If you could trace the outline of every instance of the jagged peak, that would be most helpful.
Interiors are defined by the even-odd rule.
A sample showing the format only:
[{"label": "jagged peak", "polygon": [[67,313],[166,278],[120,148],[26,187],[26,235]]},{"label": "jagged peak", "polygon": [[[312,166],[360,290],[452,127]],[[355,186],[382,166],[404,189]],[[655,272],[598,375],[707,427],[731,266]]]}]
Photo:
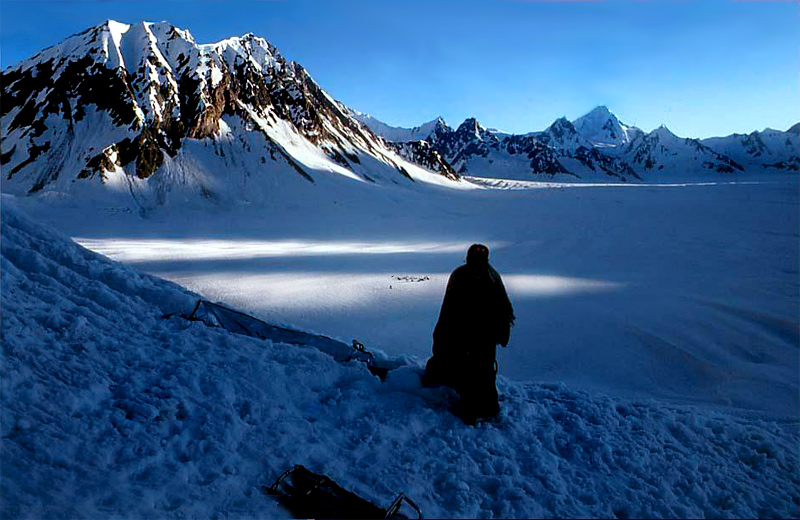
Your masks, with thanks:
[{"label": "jagged peak", "polygon": [[153,34],[159,39],[164,38],[168,39],[174,37],[175,35],[189,42],[194,43],[194,39],[188,30],[182,29],[176,27],[168,21],[163,20],[158,22],[145,22],[145,23]]},{"label": "jagged peak", "polygon": [[6,68],[6,70],[25,70],[53,60],[57,61],[83,58],[98,50],[104,50],[107,39],[111,38],[115,46],[120,40],[122,35],[130,29],[130,25],[111,19],[109,19],[101,23],[67,37],[55,44],[45,48],[36,54],[13,65]]},{"label": "jagged peak", "polygon": [[604,105],[599,105],[584,115],[576,119],[572,122],[574,126],[591,125],[602,125],[609,120],[618,125],[622,125],[617,117]]},{"label": "jagged peak", "polygon": [[604,116],[613,116],[614,114],[610,112],[610,111],[606,105],[599,105],[593,109],[585,115]]},{"label": "jagged peak", "polygon": [[464,120],[464,121],[458,128],[456,132],[463,135],[464,134],[474,135],[475,138],[482,139],[482,134],[486,133],[486,129],[480,124],[476,118],[472,117]]},{"label": "jagged peak", "polygon": [[571,129],[574,131],[574,125],[564,116],[556,119],[550,126],[551,128],[555,127]]},{"label": "jagged peak", "polygon": [[562,116],[554,121],[543,133],[545,134],[549,134],[558,139],[561,139],[566,136],[572,137],[577,135],[578,133],[574,125],[567,118]]},{"label": "jagged peak", "polygon": [[273,53],[276,51],[276,47],[264,38],[257,35],[251,32],[248,32],[239,38],[240,41],[254,44],[266,49]]},{"label": "jagged peak", "polygon": [[483,129],[482,125],[480,125],[479,121],[474,116],[469,118],[465,119],[463,123],[459,125],[459,129],[463,128],[472,131],[477,131]]},{"label": "jagged peak", "polygon": [[106,28],[110,31],[114,32],[123,33],[130,29],[131,24],[129,24],[112,19],[108,19],[97,27]]},{"label": "jagged peak", "polygon": [[666,125],[662,123],[659,127],[652,131],[650,135],[652,135],[661,138],[665,138],[676,139],[679,137],[666,127]]}]

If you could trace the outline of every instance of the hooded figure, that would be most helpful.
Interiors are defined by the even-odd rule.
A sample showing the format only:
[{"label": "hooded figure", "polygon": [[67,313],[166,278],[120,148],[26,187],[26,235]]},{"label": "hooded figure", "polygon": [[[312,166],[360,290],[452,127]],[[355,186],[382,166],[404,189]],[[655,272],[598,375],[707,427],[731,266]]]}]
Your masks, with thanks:
[{"label": "hooded figure", "polygon": [[488,263],[489,252],[486,246],[474,243],[469,249],[465,264],[457,268],[450,276],[437,324],[433,333],[432,356],[426,365],[425,378],[427,384],[443,384],[456,390],[460,396],[460,413],[467,423],[481,417],[494,417],[499,411],[498,395],[495,384],[496,370],[495,349],[497,344],[507,346],[514,319],[513,309],[500,276]]}]

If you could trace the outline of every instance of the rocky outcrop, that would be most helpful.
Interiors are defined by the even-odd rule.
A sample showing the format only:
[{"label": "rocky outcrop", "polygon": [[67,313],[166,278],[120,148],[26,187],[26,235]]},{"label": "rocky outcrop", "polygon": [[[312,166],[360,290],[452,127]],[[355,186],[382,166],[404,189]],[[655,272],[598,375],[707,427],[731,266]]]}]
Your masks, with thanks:
[{"label": "rocky outcrop", "polygon": [[453,180],[457,180],[459,177],[451,165],[443,159],[441,155],[429,142],[420,140],[400,143],[389,143],[390,146],[400,155],[415,163],[423,166],[432,171],[438,172]]}]

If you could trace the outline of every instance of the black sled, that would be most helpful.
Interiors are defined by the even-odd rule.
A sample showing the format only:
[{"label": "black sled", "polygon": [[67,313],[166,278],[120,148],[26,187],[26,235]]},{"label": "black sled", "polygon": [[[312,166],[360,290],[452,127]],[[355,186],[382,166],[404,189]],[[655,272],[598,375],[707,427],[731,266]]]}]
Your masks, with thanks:
[{"label": "black sled", "polygon": [[423,518],[421,511],[408,497],[401,493],[388,508],[384,509],[357,495],[344,489],[326,476],[311,472],[301,465],[296,466],[280,475],[272,486],[263,488],[265,493],[276,497],[281,504],[296,518],[361,519],[406,519],[411,518],[400,511],[405,502],[415,512],[417,520]]}]

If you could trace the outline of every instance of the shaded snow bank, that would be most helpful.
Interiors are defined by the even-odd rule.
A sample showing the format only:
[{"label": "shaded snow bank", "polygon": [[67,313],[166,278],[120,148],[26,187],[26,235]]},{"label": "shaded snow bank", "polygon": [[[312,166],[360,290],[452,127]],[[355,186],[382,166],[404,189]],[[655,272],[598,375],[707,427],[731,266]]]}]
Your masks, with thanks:
[{"label": "shaded snow bank", "polygon": [[176,318],[161,319],[162,312],[186,309],[196,297],[175,285],[137,272],[83,249],[22,215],[11,198],[3,198],[2,217],[2,469],[0,514],[3,518],[124,516],[129,517],[275,517],[287,515],[257,488],[296,463],[327,474],[344,486],[383,506],[402,490],[430,517],[537,517],[541,516],[726,517],[798,516],[798,421],[725,414],[713,410],[607,398],[576,392],[559,385],[523,384],[499,378],[504,411],[499,422],[468,428],[446,411],[450,393],[420,387],[418,365],[398,369],[382,384],[357,362],[341,365],[316,350],[240,337]]}]

